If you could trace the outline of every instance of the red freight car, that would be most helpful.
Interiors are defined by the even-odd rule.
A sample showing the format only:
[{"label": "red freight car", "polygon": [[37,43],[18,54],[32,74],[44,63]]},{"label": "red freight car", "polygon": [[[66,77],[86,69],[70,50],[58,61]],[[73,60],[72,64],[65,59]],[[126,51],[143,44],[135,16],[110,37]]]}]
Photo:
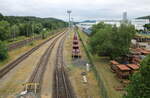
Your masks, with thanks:
[{"label": "red freight car", "polygon": [[77,33],[74,33],[73,41],[72,50],[72,57],[75,58],[80,58],[81,57],[80,53],[79,42]]}]

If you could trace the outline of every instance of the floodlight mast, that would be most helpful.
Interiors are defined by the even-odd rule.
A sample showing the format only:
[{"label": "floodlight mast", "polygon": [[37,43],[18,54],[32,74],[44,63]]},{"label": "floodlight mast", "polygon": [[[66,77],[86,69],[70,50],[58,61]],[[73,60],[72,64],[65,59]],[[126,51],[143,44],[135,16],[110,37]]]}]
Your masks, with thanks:
[{"label": "floodlight mast", "polygon": [[72,16],[71,20],[72,18],[72,28],[74,25],[74,18]]},{"label": "floodlight mast", "polygon": [[69,16],[69,28],[71,28],[70,17],[70,15],[72,11],[71,10],[67,10],[67,12]]}]

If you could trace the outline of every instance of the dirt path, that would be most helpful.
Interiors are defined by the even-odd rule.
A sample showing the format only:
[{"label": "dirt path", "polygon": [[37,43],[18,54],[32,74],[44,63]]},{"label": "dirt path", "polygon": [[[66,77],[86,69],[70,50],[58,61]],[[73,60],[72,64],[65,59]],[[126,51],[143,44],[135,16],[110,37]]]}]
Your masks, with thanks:
[{"label": "dirt path", "polygon": [[15,97],[23,88],[22,84],[26,82],[29,78],[32,73],[32,72],[36,66],[40,58],[44,52],[48,47],[51,43],[51,41],[50,41],[44,45],[37,50],[33,53],[26,59],[23,61],[17,66],[13,69],[6,75],[0,80],[0,98],[15,98]]}]

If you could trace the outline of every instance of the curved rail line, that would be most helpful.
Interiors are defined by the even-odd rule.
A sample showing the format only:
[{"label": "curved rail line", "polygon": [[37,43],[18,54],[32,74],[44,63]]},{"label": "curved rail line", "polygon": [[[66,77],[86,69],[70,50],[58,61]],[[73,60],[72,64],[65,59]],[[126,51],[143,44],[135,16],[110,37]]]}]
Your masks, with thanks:
[{"label": "curved rail line", "polygon": [[63,45],[65,40],[65,36],[60,43],[58,48],[57,51],[57,57],[56,62],[55,66],[56,65],[54,73],[54,77],[53,88],[53,93],[52,97],[53,96],[52,98],[75,98],[75,93],[74,95],[73,90],[70,82],[68,78],[68,76],[65,70],[64,66],[63,51]]},{"label": "curved rail line", "polygon": [[4,76],[12,69],[15,67],[29,56],[35,51],[41,47],[43,45],[54,38],[61,34],[62,33],[57,33],[59,34],[54,35],[47,40],[40,44],[36,46],[22,55],[12,62],[7,65],[1,69],[0,70],[0,79]]}]

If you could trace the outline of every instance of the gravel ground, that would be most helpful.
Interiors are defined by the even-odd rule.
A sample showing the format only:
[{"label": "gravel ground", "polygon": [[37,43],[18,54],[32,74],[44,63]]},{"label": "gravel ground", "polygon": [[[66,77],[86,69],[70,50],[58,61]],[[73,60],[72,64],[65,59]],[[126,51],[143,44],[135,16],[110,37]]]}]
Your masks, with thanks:
[{"label": "gravel ground", "polygon": [[85,67],[88,62],[88,60],[82,59],[73,59],[72,64],[76,66],[78,66]]},{"label": "gravel ground", "polygon": [[29,78],[37,64],[40,58],[44,52],[48,47],[51,43],[51,41],[50,41],[44,45],[37,50],[33,53],[26,59],[23,61],[17,66],[13,69],[6,75],[0,80],[1,85],[0,86],[0,98],[15,98],[16,95],[18,95],[18,93],[22,91],[23,87],[22,84],[26,82]]},{"label": "gravel ground", "polygon": [[[68,69],[69,77],[71,81],[71,83],[74,89],[75,93],[77,97],[78,98],[99,98],[99,93],[98,89],[97,82],[94,75],[92,71],[88,72],[87,72],[86,71],[85,64],[89,62],[87,58],[86,54],[82,45],[80,41],[79,45],[80,43],[81,58],[79,59],[72,59],[71,53],[72,49],[72,43],[73,35],[74,35],[73,31],[71,32],[70,33],[70,34],[68,38],[65,42],[65,50],[64,52],[66,64]],[[85,83],[87,84],[83,83],[83,78],[81,74],[83,72],[85,72],[87,73],[87,80],[89,82]]]},{"label": "gravel ground", "polygon": [[56,57],[58,45],[59,45],[61,39],[59,39],[55,46],[49,59],[48,65],[44,74],[43,82],[41,90],[41,94],[42,98],[52,98],[52,94],[53,90],[52,92],[53,88],[53,75],[55,64]]}]

